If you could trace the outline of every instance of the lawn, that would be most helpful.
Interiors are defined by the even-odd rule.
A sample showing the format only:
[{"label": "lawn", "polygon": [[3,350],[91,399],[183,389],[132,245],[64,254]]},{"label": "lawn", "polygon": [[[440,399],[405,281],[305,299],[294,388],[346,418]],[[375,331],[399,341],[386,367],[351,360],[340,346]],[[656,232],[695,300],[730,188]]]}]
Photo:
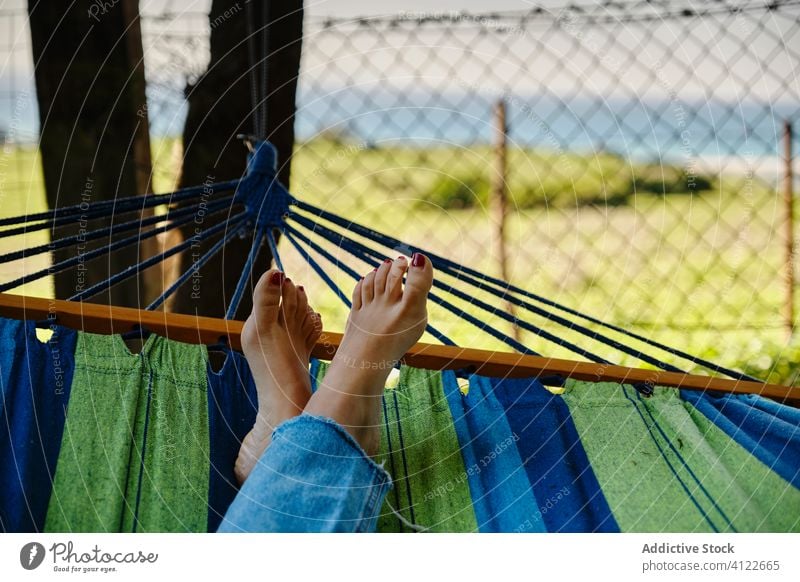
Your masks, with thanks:
[{"label": "lawn", "polygon": [[[800,340],[787,341],[779,316],[785,287],[778,277],[783,264],[780,230],[782,215],[775,192],[760,181],[734,176],[698,177],[698,191],[681,191],[685,178],[678,167],[649,164],[633,165],[608,152],[587,155],[515,150],[509,154],[507,238],[510,280],[535,293],[663,342],[777,382],[795,382],[800,360]],[[491,252],[494,228],[487,203],[492,155],[488,147],[463,148],[452,145],[413,148],[402,144],[383,144],[378,148],[324,139],[297,144],[292,169],[292,190],[298,197],[359,222],[496,275],[498,268]],[[35,150],[18,149],[5,152],[0,170],[0,217],[35,212],[45,207],[41,176]],[[281,245],[287,270],[306,286],[328,329],[342,330],[346,313],[339,301],[289,245]],[[503,345],[476,327],[432,305],[431,322],[459,344],[503,350]],[[154,190],[167,191],[174,185],[180,162],[180,143],[169,139],[154,141]],[[553,356],[569,356],[569,352],[523,331],[522,341],[538,352]],[[0,239],[0,251],[47,242],[41,232],[13,239]],[[564,337],[624,364],[635,362],[567,331]],[[345,273],[323,261],[323,266],[344,289],[353,285]],[[27,287],[24,292],[49,297],[53,285],[48,280]],[[563,330],[540,317],[520,314],[535,324],[561,335]],[[15,263],[0,265],[0,280],[7,280],[22,267]],[[453,301],[466,311],[487,320],[476,306]],[[494,297],[477,292],[472,296],[502,308]],[[369,266],[347,260],[363,272]],[[496,326],[509,333],[509,325]]]}]

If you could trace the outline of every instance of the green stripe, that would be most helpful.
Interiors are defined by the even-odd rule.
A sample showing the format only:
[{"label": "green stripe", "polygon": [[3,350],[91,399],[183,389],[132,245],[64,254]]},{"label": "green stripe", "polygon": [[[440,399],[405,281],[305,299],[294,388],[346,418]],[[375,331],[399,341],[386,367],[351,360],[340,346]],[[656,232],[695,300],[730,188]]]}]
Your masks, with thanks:
[{"label": "green stripe", "polygon": [[[46,531],[72,531],[101,532],[132,531],[138,493],[140,522],[137,531],[205,531],[207,517],[208,465],[208,428],[205,372],[206,352],[202,346],[191,346],[152,336],[147,340],[140,355],[131,354],[120,337],[80,333],[75,356],[76,366],[64,434],[45,526]],[[144,430],[151,376],[153,380],[149,402],[150,412],[146,440]],[[145,470],[139,480],[143,442]]]},{"label": "green stripe", "polygon": [[146,392],[148,388],[149,373],[143,378],[139,412],[137,416],[137,442],[144,445],[144,464],[141,463],[141,445],[132,457],[128,491],[129,507],[137,514],[126,513],[122,531],[162,532],[200,532],[206,530],[208,507],[209,449],[207,386],[206,372],[207,352],[203,346],[180,343],[158,338],[150,350],[147,358],[152,374],[152,388],[148,415]]},{"label": "green stripe", "polygon": [[[800,491],[746,450],[688,402],[679,399],[677,390],[669,390],[682,406],[661,407],[656,418],[671,440],[683,445],[683,454],[704,486],[712,491],[717,502],[739,532],[800,532]],[[697,442],[696,446],[686,446],[686,442]]]},{"label": "green stripe", "polygon": [[47,532],[120,532],[126,502],[125,495],[129,464],[132,448],[140,379],[143,367],[141,358],[132,354],[118,337],[79,333],[75,355],[75,369],[62,442],[45,527]]},{"label": "green stripe", "polygon": [[[387,388],[384,396],[386,415],[382,418],[381,445],[376,461],[383,464],[393,478],[394,490],[388,494],[377,525],[377,531],[388,532],[409,531],[390,510],[389,503],[407,520],[432,531],[445,532],[466,532],[477,531],[477,523],[469,490],[468,480],[451,414],[444,392],[440,373],[403,366],[401,370],[400,380],[397,388]],[[328,366],[321,364],[318,379],[323,377]]]},{"label": "green stripe", "polygon": [[676,389],[656,388],[653,397],[639,399],[633,387],[609,383],[570,382],[564,396],[596,476],[615,517],[623,531],[765,531],[795,531],[798,527],[796,512],[785,512],[786,507],[798,507],[800,492],[766,467],[680,398]]}]

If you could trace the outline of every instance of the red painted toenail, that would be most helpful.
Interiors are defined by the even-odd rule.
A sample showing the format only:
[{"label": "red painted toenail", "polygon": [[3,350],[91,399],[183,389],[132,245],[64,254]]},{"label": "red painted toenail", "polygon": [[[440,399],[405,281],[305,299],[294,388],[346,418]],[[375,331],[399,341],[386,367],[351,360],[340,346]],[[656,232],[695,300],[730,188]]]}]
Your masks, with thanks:
[{"label": "red painted toenail", "polygon": [[298,290],[302,292],[304,292],[304,286],[300,285],[299,287],[298,285]]},{"label": "red painted toenail", "polygon": [[405,258],[405,256],[398,256],[398,260],[404,260]]},{"label": "red painted toenail", "polygon": [[391,263],[392,261],[392,260],[387,258],[382,261],[386,264]]},{"label": "red painted toenail", "polygon": [[373,271],[373,272],[377,272],[378,268],[374,268]]},{"label": "red painted toenail", "polygon": [[283,282],[285,276],[284,273],[280,272],[277,272],[273,273],[270,279],[270,283],[274,285],[281,285]]},{"label": "red painted toenail", "polygon": [[412,266],[415,267],[424,267],[426,261],[425,256],[420,253],[414,253],[412,257]]}]

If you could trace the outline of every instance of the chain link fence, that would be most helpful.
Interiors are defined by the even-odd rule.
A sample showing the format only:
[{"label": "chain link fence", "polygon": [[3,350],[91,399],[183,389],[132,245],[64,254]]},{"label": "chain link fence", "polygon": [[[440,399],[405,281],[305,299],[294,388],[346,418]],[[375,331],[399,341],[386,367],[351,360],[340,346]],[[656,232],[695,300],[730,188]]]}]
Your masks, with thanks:
[{"label": "chain link fence", "polygon": [[[492,209],[499,179],[505,186],[508,207],[505,229],[508,278],[517,284],[605,319],[761,374],[772,372],[788,381],[800,354],[787,337],[798,316],[790,307],[797,284],[786,277],[797,257],[787,227],[790,206],[785,197],[784,121],[799,121],[800,7],[797,2],[698,3],[694,2],[613,2],[481,15],[447,12],[403,13],[387,18],[311,21],[304,48],[297,127],[300,137],[294,161],[301,177],[294,185],[300,194],[336,208],[349,217],[426,245],[459,261],[499,274],[497,244],[499,214]],[[506,106],[507,146],[505,172],[498,165],[496,103],[502,99]]]},{"label": "chain link fence", "polygon": [[[800,362],[800,342],[789,331],[799,323],[796,272],[797,228],[791,234],[787,146],[797,150],[797,136],[785,138],[785,121],[800,126],[800,2],[654,0],[555,5],[515,13],[413,12],[357,19],[307,18],[298,94],[292,191],[310,202],[494,274],[505,272],[511,281],[574,308],[771,380],[794,383]],[[162,12],[142,14],[152,129],[155,134],[179,135],[184,108],[183,86],[204,69],[210,27],[206,14],[180,12],[167,6]],[[442,316],[437,322],[444,332],[465,345],[494,348],[462,323]],[[342,328],[345,313],[320,285],[315,293],[330,329]],[[167,154],[157,165],[166,190],[176,171]],[[498,131],[498,102],[505,104],[505,146]],[[552,353],[533,338],[523,338],[534,349]],[[506,264],[501,266],[500,241],[502,221]],[[287,256],[291,268],[303,270],[302,262]]]}]

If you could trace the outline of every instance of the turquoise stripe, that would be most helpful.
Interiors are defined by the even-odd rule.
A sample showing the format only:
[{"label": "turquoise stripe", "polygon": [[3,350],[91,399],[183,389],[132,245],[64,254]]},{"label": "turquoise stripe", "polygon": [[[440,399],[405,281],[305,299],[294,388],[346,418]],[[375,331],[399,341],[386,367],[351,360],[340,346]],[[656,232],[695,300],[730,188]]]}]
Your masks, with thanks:
[{"label": "turquoise stripe", "polygon": [[689,403],[730,437],[768,467],[796,487],[800,489],[800,410],[767,399],[757,395],[712,394],[696,391],[681,390],[681,398]]},{"label": "turquoise stripe", "polygon": [[510,532],[517,531],[540,532],[547,531],[516,443],[522,436],[512,432],[503,407],[494,395],[489,379],[477,376],[470,377],[468,395],[461,395],[455,373],[448,371],[442,374],[443,384],[461,449],[479,531],[484,532]]},{"label": "turquoise stripe", "polygon": [[[525,378],[492,379],[495,396],[505,409],[505,414],[512,431],[520,437],[517,445],[530,483],[540,508],[545,529],[552,532],[618,532],[619,528],[590,463],[565,399],[548,391],[537,379]],[[537,524],[525,522],[523,532],[531,529]]]}]

